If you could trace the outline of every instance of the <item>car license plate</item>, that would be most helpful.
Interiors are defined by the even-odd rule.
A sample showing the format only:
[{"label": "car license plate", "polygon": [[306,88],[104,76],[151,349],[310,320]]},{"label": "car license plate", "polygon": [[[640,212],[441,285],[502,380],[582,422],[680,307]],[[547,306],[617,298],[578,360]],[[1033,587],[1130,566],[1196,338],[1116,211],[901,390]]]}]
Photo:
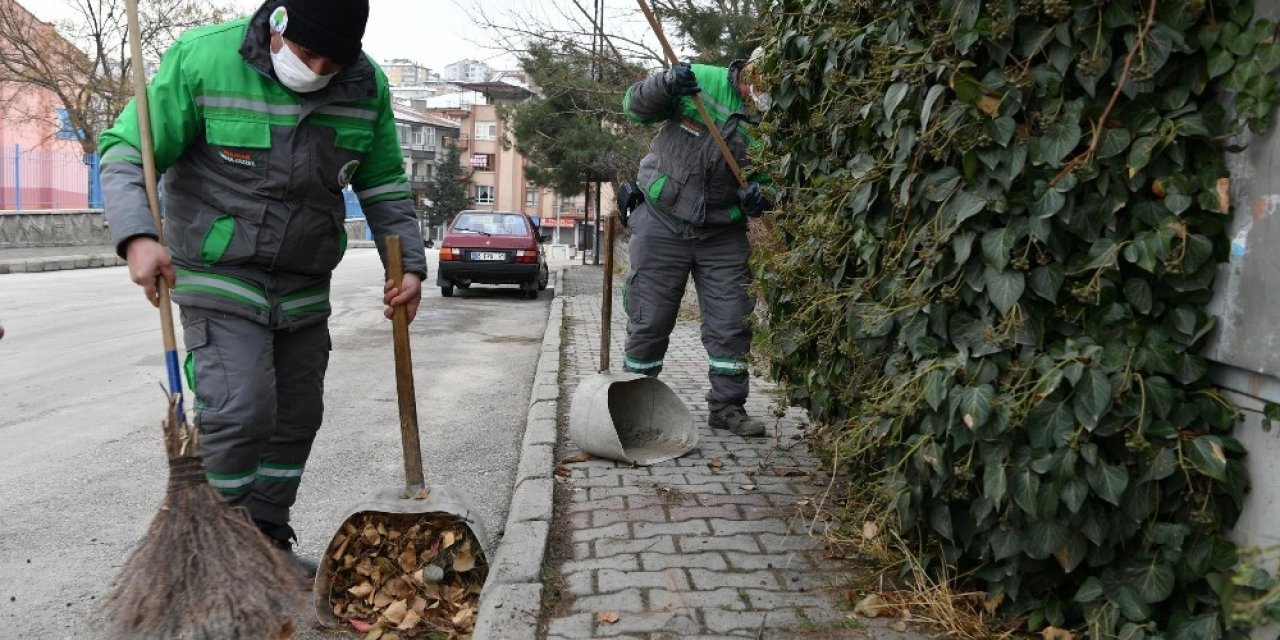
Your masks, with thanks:
[{"label": "car license plate", "polygon": [[501,252],[472,252],[472,261],[504,261],[506,258],[506,254]]}]

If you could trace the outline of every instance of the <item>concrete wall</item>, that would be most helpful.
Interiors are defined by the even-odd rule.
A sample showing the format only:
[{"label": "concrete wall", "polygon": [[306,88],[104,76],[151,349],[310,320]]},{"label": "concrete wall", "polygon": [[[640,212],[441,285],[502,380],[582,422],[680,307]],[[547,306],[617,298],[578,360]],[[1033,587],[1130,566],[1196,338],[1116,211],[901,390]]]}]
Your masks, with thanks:
[{"label": "concrete wall", "polygon": [[0,211],[0,248],[18,248],[56,246],[91,246],[112,244],[102,210],[56,210],[52,211]]}]

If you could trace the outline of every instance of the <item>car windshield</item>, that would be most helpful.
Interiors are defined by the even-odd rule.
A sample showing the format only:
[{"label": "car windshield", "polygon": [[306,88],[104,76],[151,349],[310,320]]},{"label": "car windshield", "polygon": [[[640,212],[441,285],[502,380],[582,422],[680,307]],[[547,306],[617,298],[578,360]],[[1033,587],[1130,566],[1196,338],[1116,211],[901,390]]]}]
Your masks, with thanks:
[{"label": "car windshield", "polygon": [[528,227],[523,215],[516,214],[492,213],[461,213],[454,223],[453,230],[459,232],[474,232],[492,235],[525,236],[529,234]]}]

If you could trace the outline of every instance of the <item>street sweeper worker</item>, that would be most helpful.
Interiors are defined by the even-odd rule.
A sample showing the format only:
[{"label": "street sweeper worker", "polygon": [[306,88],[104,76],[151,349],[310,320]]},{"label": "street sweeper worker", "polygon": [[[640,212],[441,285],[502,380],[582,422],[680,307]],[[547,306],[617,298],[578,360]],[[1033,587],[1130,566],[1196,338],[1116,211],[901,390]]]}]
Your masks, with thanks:
[{"label": "street sweeper worker", "polygon": [[157,277],[165,278],[179,307],[186,352],[185,378],[192,395],[208,481],[230,504],[244,506],[262,531],[283,549],[297,539],[289,517],[323,413],[324,380],[331,344],[328,326],[331,275],[346,250],[344,188],[353,188],[385,260],[385,235],[403,236],[405,280],[384,285],[385,316],[393,306],[405,306],[412,321],[419,303],[426,262],[397,136],[387,78],[362,50],[369,0],[269,0],[251,17],[188,31],[169,48],[148,88],[157,170],[164,173],[164,245],[158,242],[145,191],[135,103],[130,103],[100,141],[105,209],[118,254],[127,259],[130,277],[158,305]]},{"label": "street sweeper worker", "polygon": [[698,94],[745,175],[752,175],[747,150],[758,142],[749,134],[766,105],[767,95],[759,86],[754,54],[751,61],[737,61],[726,67],[681,63],[630,86],[623,99],[624,113],[641,123],[663,123],[639,167],[637,188],[620,190],[620,210],[635,208],[628,223],[633,233],[623,299],[628,318],[624,370],[654,376],[659,375],[689,275],[694,277],[702,319],[702,341],[709,359],[709,425],[742,436],[760,436],[766,432],[764,424],[744,411],[749,392],[747,358],[753,334],[747,322],[755,303],[748,290],[752,277],[747,261],[751,251],[746,219],[760,216],[770,205],[757,178],[742,188],[706,127],[691,97]]}]

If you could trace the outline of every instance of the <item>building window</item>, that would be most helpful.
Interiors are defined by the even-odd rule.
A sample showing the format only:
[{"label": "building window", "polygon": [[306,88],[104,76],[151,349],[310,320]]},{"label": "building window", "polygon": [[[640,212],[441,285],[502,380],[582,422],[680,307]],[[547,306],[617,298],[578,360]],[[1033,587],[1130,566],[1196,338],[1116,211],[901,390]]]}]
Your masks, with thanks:
[{"label": "building window", "polygon": [[432,150],[436,148],[436,128],[428,127],[424,129],[424,144],[427,149]]},{"label": "building window", "polygon": [[474,169],[480,171],[494,171],[494,158],[493,154],[472,154],[470,158],[469,165]]},{"label": "building window", "polygon": [[397,124],[396,127],[398,138],[401,145],[407,147],[411,145],[412,130],[410,126],[405,124]]},{"label": "building window", "polygon": [[475,140],[482,140],[491,141],[497,139],[497,123],[493,121],[477,121],[475,127]]},{"label": "building window", "polygon": [[426,142],[425,127],[413,127],[413,143],[415,147],[422,148],[426,146]]},{"label": "building window", "polygon": [[526,187],[526,197],[525,202],[526,206],[537,206],[538,202],[538,189],[531,187]]},{"label": "building window", "polygon": [[491,205],[495,203],[495,191],[493,186],[483,185],[476,185],[476,195],[475,200],[476,204]]}]

